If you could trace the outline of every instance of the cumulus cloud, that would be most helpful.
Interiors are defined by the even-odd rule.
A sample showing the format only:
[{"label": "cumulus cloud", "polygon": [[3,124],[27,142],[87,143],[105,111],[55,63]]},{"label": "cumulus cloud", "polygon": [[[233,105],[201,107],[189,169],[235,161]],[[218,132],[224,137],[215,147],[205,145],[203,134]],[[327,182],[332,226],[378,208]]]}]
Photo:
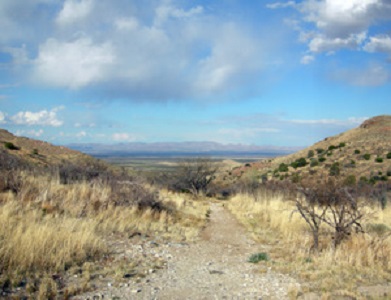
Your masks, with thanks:
[{"label": "cumulus cloud", "polygon": [[[381,30],[385,30],[378,26],[385,22],[391,20],[391,2],[387,0],[305,0],[297,4],[277,3],[267,6],[270,8],[283,8],[289,6],[295,7],[301,14],[301,25],[296,25],[295,29],[300,30],[300,40],[308,45],[308,50],[314,54],[323,52],[330,53],[341,49],[360,50],[364,47],[364,50],[370,52],[383,52],[390,53],[390,44],[389,37],[383,35],[375,36],[367,36],[373,27],[377,27]],[[369,43],[366,42],[369,37]]]},{"label": "cumulus cloud", "polygon": [[77,89],[99,81],[105,79],[105,68],[114,62],[114,57],[112,48],[109,43],[99,44],[94,44],[90,38],[81,38],[74,41],[65,42],[54,39],[47,40],[39,49],[39,55],[35,62],[35,77],[39,80],[53,86],[67,87],[73,89]]},{"label": "cumulus cloud", "polygon": [[85,131],[81,131],[77,133],[76,136],[78,138],[82,138],[87,136],[87,132]]},{"label": "cumulus cloud", "polygon": [[73,24],[78,21],[86,18],[91,12],[94,4],[93,0],[66,0],[63,5],[62,9],[56,18],[56,22],[60,25],[64,26],[65,25]]},{"label": "cumulus cloud", "polygon": [[369,42],[364,46],[364,50],[368,52],[380,52],[388,54],[391,59],[391,37],[388,35],[378,35],[376,36],[370,37]]},{"label": "cumulus cloud", "polygon": [[60,5],[48,4],[44,6],[51,9],[47,14],[52,13],[54,23],[45,27],[40,38],[26,48],[29,61],[30,79],[36,84],[82,91],[95,92],[103,97],[139,100],[193,99],[199,97],[219,96],[228,94],[253,78],[259,78],[264,69],[266,58],[264,57],[265,49],[262,39],[248,27],[216,14],[212,15],[202,5],[193,5],[175,0],[146,1],[141,3],[122,0],[103,1],[89,0],[66,0]]},{"label": "cumulus cloud", "polygon": [[47,126],[58,127],[63,125],[63,121],[59,120],[57,114],[59,110],[63,109],[63,107],[58,107],[49,111],[47,110],[43,110],[38,112],[22,111],[9,118],[13,123],[17,125],[38,125]]}]

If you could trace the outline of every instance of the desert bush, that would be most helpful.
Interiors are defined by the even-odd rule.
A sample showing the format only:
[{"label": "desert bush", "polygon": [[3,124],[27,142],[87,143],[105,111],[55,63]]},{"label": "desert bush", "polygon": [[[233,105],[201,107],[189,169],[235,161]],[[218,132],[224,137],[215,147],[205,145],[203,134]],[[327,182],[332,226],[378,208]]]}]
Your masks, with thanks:
[{"label": "desert bush", "polygon": [[194,159],[186,160],[180,163],[176,171],[172,176],[172,183],[170,184],[170,188],[177,191],[187,192],[197,196],[203,195],[207,194],[212,182],[215,178],[215,175],[218,170],[218,166],[209,159],[205,158],[198,158]]},{"label": "desert bush", "polygon": [[261,261],[268,261],[269,259],[269,258],[268,254],[264,252],[260,252],[260,253],[253,254],[249,257],[248,262],[253,263],[257,263]]},{"label": "desert bush", "polygon": [[333,145],[330,145],[328,148],[329,151],[331,151],[335,149],[337,149],[337,147]]},{"label": "desert bush", "polygon": [[317,154],[322,154],[324,151],[325,150],[321,148],[317,148],[316,150]]},{"label": "desert bush", "polygon": [[364,159],[366,160],[370,160],[371,155],[369,153],[365,153],[363,156]]},{"label": "desert bush", "polygon": [[287,164],[283,163],[281,163],[278,168],[278,171],[281,172],[288,172],[289,170],[289,166]]},{"label": "desert bush", "polygon": [[378,157],[374,160],[378,163],[383,163],[383,158],[382,157]]},{"label": "desert bush", "polygon": [[345,142],[341,142],[338,146],[338,148],[342,148],[346,146],[346,143]]},{"label": "desert bush", "polygon": [[20,148],[15,145],[11,142],[5,142],[4,145],[5,148],[9,150],[20,150]]},{"label": "desert bush", "polygon": [[349,186],[355,186],[357,182],[356,180],[356,176],[354,175],[350,175],[346,177],[344,181],[344,185]]},{"label": "desert bush", "polygon": [[388,152],[386,156],[387,159],[391,159],[391,152]]},{"label": "desert bush", "polygon": [[319,161],[317,159],[313,159],[312,161],[311,159],[310,165],[311,167],[315,167],[319,165]]},{"label": "desert bush", "polygon": [[307,154],[307,158],[312,158],[314,155],[315,154],[313,150],[309,150]]},{"label": "desert bush", "polygon": [[354,152],[354,154],[359,154],[362,152],[358,149],[355,149]]},{"label": "desert bush", "polygon": [[319,157],[319,162],[323,162],[326,161],[326,158],[322,156],[323,157]]},{"label": "desert bush", "polygon": [[305,158],[302,157],[291,163],[291,166],[296,169],[302,167],[306,166],[308,163]]},{"label": "desert bush", "polygon": [[329,175],[332,176],[336,176],[340,175],[340,164],[337,162],[336,162],[332,164],[329,171]]}]

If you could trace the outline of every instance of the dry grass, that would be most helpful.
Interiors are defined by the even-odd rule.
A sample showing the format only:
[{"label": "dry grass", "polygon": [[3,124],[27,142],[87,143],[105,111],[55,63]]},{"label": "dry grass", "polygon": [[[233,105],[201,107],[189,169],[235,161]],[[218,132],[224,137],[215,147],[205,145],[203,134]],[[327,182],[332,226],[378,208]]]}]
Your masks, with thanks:
[{"label": "dry grass", "polygon": [[366,234],[355,234],[336,249],[332,247],[331,238],[332,234],[329,229],[324,226],[321,233],[321,250],[319,254],[311,254],[310,250],[312,243],[311,234],[306,225],[291,203],[284,201],[283,194],[262,192],[257,201],[253,197],[246,195],[238,195],[230,201],[229,208],[244,225],[253,233],[254,237],[264,245],[264,250],[269,251],[271,261],[267,265],[285,273],[293,274],[303,281],[303,291],[320,291],[325,294],[338,292],[347,295],[356,293],[358,286],[389,282],[391,278],[391,240],[389,236],[391,225],[391,208],[382,211],[377,208],[371,208],[367,219],[362,223],[366,229]]},{"label": "dry grass", "polygon": [[[159,196],[163,209],[141,208],[130,201],[123,201],[121,205],[116,205],[113,201],[118,196],[112,186],[98,182],[92,183],[77,183],[63,186],[55,179],[46,176],[34,177],[22,171],[19,175],[23,184],[17,194],[9,192],[0,193],[0,290],[8,290],[25,284],[30,294],[42,299],[49,298],[57,293],[56,283],[51,279],[51,274],[61,273],[76,267],[81,267],[109,252],[107,239],[112,233],[129,234],[136,232],[151,236],[158,236],[175,240],[194,240],[206,221],[206,216],[209,206],[205,201],[196,201],[162,191]],[[126,193],[120,196],[126,198]],[[81,289],[77,286],[74,290]]]}]

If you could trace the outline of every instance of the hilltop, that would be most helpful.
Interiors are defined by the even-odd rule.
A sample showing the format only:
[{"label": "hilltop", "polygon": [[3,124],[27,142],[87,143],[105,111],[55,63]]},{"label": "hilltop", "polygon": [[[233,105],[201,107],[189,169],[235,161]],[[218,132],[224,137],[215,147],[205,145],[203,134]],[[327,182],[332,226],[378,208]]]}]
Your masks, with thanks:
[{"label": "hilltop", "polygon": [[77,151],[61,146],[56,146],[47,142],[32,139],[25,137],[16,136],[4,129],[0,129],[0,147],[6,151],[11,155],[20,159],[25,162],[35,165],[44,166],[58,165],[65,162],[76,163],[86,163],[94,159],[87,155]]},{"label": "hilltop", "polygon": [[246,165],[235,169],[231,172],[236,178],[254,171],[261,177],[271,179],[291,179],[295,181],[301,178],[321,179],[330,176],[337,176],[344,179],[349,183],[353,183],[359,180],[374,182],[379,181],[384,181],[391,176],[391,115],[384,115],[371,118],[362,123],[359,127],[325,139],[309,147],[290,155],[283,156]]}]

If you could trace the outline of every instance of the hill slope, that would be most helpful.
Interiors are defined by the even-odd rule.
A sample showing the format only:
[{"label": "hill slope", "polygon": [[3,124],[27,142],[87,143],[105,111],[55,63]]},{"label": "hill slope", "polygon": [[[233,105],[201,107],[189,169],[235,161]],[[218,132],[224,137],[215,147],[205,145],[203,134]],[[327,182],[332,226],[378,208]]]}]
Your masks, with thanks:
[{"label": "hill slope", "polygon": [[256,170],[259,174],[265,177],[278,179],[291,178],[311,178],[315,179],[322,178],[329,176],[338,176],[342,178],[350,178],[350,181],[362,179],[372,180],[372,182],[380,180],[387,180],[387,177],[391,177],[391,158],[386,158],[391,156],[391,115],[379,116],[366,120],[361,126],[332,137],[329,137],[307,148],[290,155],[254,163],[245,167],[238,168],[233,171],[233,175],[240,176],[250,171]]},{"label": "hill slope", "polygon": [[56,146],[46,142],[23,137],[16,136],[6,130],[0,129],[0,148],[12,155],[26,162],[43,166],[54,165],[58,165],[64,162],[79,163],[87,162],[94,159],[80,152],[61,146]]}]

